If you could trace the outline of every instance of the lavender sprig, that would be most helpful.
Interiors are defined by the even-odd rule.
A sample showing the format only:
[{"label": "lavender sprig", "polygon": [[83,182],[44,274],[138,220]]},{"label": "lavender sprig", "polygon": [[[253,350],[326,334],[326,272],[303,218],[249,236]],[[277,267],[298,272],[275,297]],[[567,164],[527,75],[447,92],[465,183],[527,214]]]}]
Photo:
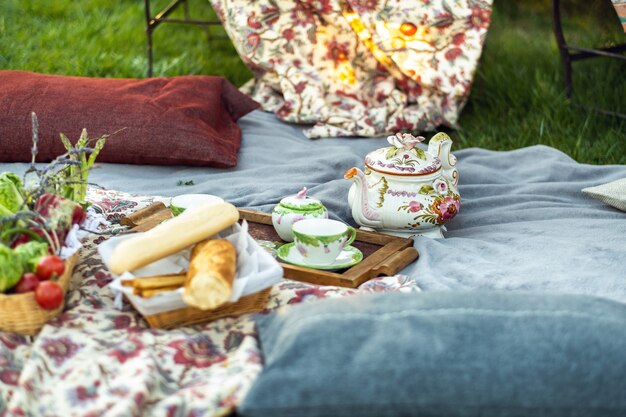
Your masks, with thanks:
[{"label": "lavender sprig", "polygon": [[27,192],[27,197],[25,201],[29,204],[36,200],[40,195],[49,192],[61,195],[82,204],[85,203],[89,172],[95,163],[96,157],[104,146],[107,138],[125,129],[121,129],[110,135],[102,135],[95,142],[94,147],[89,146],[93,140],[88,137],[87,130],[83,129],[77,142],[74,146],[62,132],[60,138],[66,149],[66,153],[58,156],[44,168],[38,169],[35,164],[38,151],[38,122],[36,114],[32,112],[33,144],[31,149],[32,157],[30,166],[24,174],[24,184],[27,184],[27,176],[33,174],[36,178],[36,186]]},{"label": "lavender sprig", "polygon": [[32,142],[33,142],[31,150],[32,159],[31,160],[31,167],[34,167],[35,162],[37,154],[38,154],[38,121],[35,113],[33,112],[31,113],[32,129],[33,133]]}]

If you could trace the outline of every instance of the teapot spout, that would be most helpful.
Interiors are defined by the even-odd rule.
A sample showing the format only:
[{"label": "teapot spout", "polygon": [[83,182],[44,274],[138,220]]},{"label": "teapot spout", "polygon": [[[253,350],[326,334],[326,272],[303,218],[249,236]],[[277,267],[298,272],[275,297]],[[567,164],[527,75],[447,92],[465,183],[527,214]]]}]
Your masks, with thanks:
[{"label": "teapot spout", "polygon": [[438,133],[430,139],[428,147],[428,153],[439,158],[442,162],[443,174],[445,178],[456,186],[459,179],[458,174],[458,170],[456,169],[457,159],[451,152],[451,147],[453,142],[449,136],[445,133],[441,132]]},{"label": "teapot spout", "polygon": [[369,203],[367,181],[365,174],[359,169],[354,167],[347,170],[344,175],[344,178],[353,180],[354,184],[350,190],[349,197],[349,204],[351,207],[353,219],[360,225],[370,227],[380,227],[382,223],[378,211],[372,209]]}]

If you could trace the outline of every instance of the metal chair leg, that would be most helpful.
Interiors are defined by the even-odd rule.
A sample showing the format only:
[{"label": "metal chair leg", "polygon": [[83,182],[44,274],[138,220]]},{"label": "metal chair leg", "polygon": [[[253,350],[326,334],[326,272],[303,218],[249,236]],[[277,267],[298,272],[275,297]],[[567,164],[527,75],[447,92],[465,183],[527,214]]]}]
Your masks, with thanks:
[{"label": "metal chair leg", "polygon": [[147,77],[152,77],[153,75],[153,45],[152,32],[152,28],[150,27],[151,28],[147,28],[147,50],[148,64]]},{"label": "metal chair leg", "polygon": [[560,0],[553,0],[553,8],[552,12],[553,22],[553,29],[561,57],[561,61],[564,71],[565,91],[567,98],[571,99],[573,90],[572,77],[572,62],[571,57],[567,48],[562,28],[560,12]]},{"label": "metal chair leg", "polygon": [[189,5],[187,1],[185,0],[181,0],[181,1],[183,4],[184,10],[184,14],[185,20],[190,20]]},{"label": "metal chair leg", "polygon": [[[583,60],[598,57],[626,60],[626,55],[622,54],[626,51],[626,44],[622,44],[603,48],[594,48],[580,47],[566,43],[561,22],[560,5],[560,0],[553,0],[552,6],[553,29],[561,57],[561,61],[564,72],[565,89],[566,97],[571,101],[573,94],[572,68],[575,61]],[[615,117],[626,118],[626,114],[619,112],[612,111],[571,103],[572,105],[594,111],[598,113]]]},{"label": "metal chair leg", "polygon": [[[153,76],[153,33],[159,24],[164,23],[188,24],[202,26],[206,28],[207,40],[210,41],[213,39],[229,39],[226,37],[216,37],[211,34],[210,26],[218,26],[222,23],[218,20],[203,20],[191,19],[189,8],[187,0],[171,0],[170,4],[153,17],[150,8],[150,0],[144,0],[144,5],[146,25],[148,69],[147,73],[149,78]],[[184,18],[169,18],[170,14],[176,10],[182,3]]]},{"label": "metal chair leg", "polygon": [[151,19],[150,4],[150,0],[144,0],[144,5],[146,24],[145,28],[147,37],[147,53],[148,65],[147,76],[152,78],[153,74],[153,42],[152,35],[153,29]]}]

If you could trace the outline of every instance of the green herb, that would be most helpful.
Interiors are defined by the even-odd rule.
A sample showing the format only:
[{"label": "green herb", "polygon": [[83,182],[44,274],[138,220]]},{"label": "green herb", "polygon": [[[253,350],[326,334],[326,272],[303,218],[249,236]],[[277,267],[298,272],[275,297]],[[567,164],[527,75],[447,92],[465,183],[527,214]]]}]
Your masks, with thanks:
[{"label": "green herb", "polygon": [[85,203],[89,171],[95,163],[95,159],[104,146],[107,136],[104,135],[97,139],[93,148],[88,148],[90,140],[86,129],[83,129],[81,134],[74,147],[68,138],[62,133],[60,133],[60,138],[66,149],[68,157],[70,161],[78,161],[79,165],[69,165],[66,169],[61,171],[60,175],[65,180],[65,184],[60,194],[65,197],[80,203]]},{"label": "green herb", "polygon": [[[42,168],[38,168],[36,161],[38,150],[38,123],[36,115],[31,113],[32,131],[31,163],[22,180],[15,174],[9,172],[0,174],[0,245],[10,248],[18,245],[22,246],[31,240],[36,242],[31,247],[46,248],[50,247],[53,253],[58,253],[63,245],[59,231],[65,231],[69,228],[75,213],[76,203],[69,204],[71,200],[84,206],[85,202],[89,171],[93,166],[109,135],[104,135],[95,140],[94,146],[90,147],[93,141],[89,137],[85,129],[74,146],[65,135],[61,134],[61,139],[67,151]],[[57,194],[57,200],[63,198],[68,204],[62,204],[54,199],[39,199],[46,193]],[[9,260],[9,255],[4,251],[4,258],[0,259],[0,264]],[[35,210],[36,204],[43,205]],[[0,292],[4,284],[0,282]],[[20,251],[29,250],[28,246]],[[7,274],[3,269],[2,274]]]},{"label": "green herb", "polygon": [[[110,135],[103,135],[96,139],[94,146],[90,147],[94,140],[89,138],[85,128],[74,146],[62,132],[60,138],[67,152],[59,156],[42,169],[38,169],[35,164],[36,156],[38,152],[38,121],[34,111],[32,115],[33,140],[31,165],[26,172],[24,182],[28,188],[27,197],[28,202],[36,201],[37,197],[44,193],[54,193],[82,204],[85,203],[89,171],[93,166],[98,155],[104,146],[107,138],[123,130],[119,130]],[[35,175],[34,180],[29,181],[29,175]]]}]

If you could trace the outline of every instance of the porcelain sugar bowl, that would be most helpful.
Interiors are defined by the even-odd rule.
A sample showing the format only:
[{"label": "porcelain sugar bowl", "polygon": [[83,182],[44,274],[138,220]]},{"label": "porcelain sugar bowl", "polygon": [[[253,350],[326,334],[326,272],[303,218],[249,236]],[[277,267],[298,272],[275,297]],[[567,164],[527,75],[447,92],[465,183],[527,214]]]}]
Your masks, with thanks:
[{"label": "porcelain sugar bowl", "polygon": [[460,207],[460,196],[457,188],[458,180],[458,172],[456,168],[456,157],[450,153],[452,141],[446,133],[439,133],[432,137],[426,151],[416,146],[425,138],[399,133],[387,139],[392,146],[378,149],[368,154],[365,159],[365,167],[363,171],[355,167],[347,170],[343,177],[354,182],[349,191],[348,199],[354,219],[359,225],[395,235],[407,237],[421,235],[432,237],[443,237],[441,229],[444,224],[456,216]]},{"label": "porcelain sugar bowl", "polygon": [[307,196],[307,189],[305,186],[299,193],[294,196],[289,196],[282,199],[279,204],[275,206],[272,212],[272,224],[282,240],[289,242],[293,242],[293,237],[291,227],[295,222],[305,219],[316,218],[328,218],[328,214],[327,210],[323,205],[320,200]]}]

